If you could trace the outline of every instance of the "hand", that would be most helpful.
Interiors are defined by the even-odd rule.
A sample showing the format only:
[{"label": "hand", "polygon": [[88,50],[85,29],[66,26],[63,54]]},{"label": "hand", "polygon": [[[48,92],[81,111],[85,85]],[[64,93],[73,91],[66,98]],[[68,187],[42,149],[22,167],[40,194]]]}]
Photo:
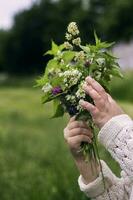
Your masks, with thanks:
[{"label": "hand", "polygon": [[[76,122],[75,117],[72,117],[69,122],[67,126],[64,130],[64,137],[68,145],[73,156],[75,160],[76,165],[79,171],[83,178],[84,183],[87,184],[95,180],[97,177],[100,171],[100,168],[98,164],[96,165],[95,161],[92,160],[88,163],[85,162],[85,158],[80,150],[81,150],[81,143],[84,142],[91,143],[92,141],[93,134],[92,134],[90,129],[87,125],[86,122],[81,121],[77,121]],[[92,173],[92,166],[94,170]]]},{"label": "hand", "polygon": [[83,88],[88,95],[94,100],[94,104],[96,105],[92,105],[92,104],[82,100],[79,102],[82,107],[90,112],[92,116],[94,121],[99,128],[102,128],[112,117],[123,114],[124,113],[123,111],[118,105],[112,98],[104,89],[99,83],[92,78],[91,77],[87,77],[86,79],[86,83],[83,87]]},{"label": "hand", "polygon": [[84,142],[91,143],[92,141],[93,134],[92,134],[90,129],[86,123],[87,122],[81,121],[77,121],[76,122],[75,117],[72,117],[64,130],[64,137],[69,147],[71,152],[76,160],[77,159],[78,159],[84,156],[82,154],[80,151],[81,149],[81,143]]}]

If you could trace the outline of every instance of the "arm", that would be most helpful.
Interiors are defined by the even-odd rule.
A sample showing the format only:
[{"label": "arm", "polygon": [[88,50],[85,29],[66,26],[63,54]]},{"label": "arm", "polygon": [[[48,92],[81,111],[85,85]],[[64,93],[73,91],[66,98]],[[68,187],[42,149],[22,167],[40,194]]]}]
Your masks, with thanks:
[{"label": "arm", "polygon": [[84,89],[87,94],[88,94],[93,98],[95,105],[93,105],[85,101],[81,101],[81,106],[91,112],[94,121],[101,130],[99,134],[99,139],[100,141],[118,162],[123,170],[127,173],[127,174],[131,179],[133,176],[133,147],[132,149],[133,143],[133,123],[130,117],[127,116],[112,98],[109,94],[107,94],[100,84],[90,77],[86,77],[86,84],[84,85]]},{"label": "arm", "polygon": [[[67,143],[69,147],[75,161],[75,162],[80,174],[81,174],[78,180],[78,181],[81,191],[85,192],[87,196],[93,198],[97,200],[100,200],[109,199],[107,191],[104,190],[103,180],[102,179],[102,175],[99,169],[99,168],[98,164],[97,167],[96,171],[92,174],[91,165],[93,165],[94,164],[92,160],[88,163],[85,162],[84,157],[80,151],[80,145],[82,141],[88,142],[89,143],[91,142],[92,134],[87,126],[84,122],[75,121],[74,117],[72,118],[71,118],[67,126],[64,130],[64,136]],[[103,160],[101,162],[105,179],[106,187],[108,189],[111,196],[113,200],[117,199],[120,195],[118,192],[119,190],[121,193],[121,197],[123,197],[124,195],[125,200],[126,200],[125,195],[128,192],[125,192],[124,185],[125,183],[123,178],[117,178]]]},{"label": "arm", "polygon": [[120,164],[122,170],[126,172],[127,176],[133,181],[133,122],[130,117],[129,117],[126,115],[120,115],[114,117],[105,124],[100,131],[98,136],[99,140],[111,154],[114,159]]}]

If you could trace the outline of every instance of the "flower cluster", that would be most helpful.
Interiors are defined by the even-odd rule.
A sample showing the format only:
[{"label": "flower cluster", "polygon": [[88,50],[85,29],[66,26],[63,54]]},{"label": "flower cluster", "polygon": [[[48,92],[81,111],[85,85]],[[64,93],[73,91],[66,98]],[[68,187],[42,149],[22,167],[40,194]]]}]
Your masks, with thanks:
[{"label": "flower cluster", "polygon": [[73,50],[73,45],[78,46],[82,45],[81,44],[81,38],[77,35],[79,35],[79,30],[77,24],[75,22],[71,22],[68,26],[67,31],[68,31],[65,36],[65,37],[67,41],[65,42],[64,43],[65,48],[71,50]]},{"label": "flower cluster", "polygon": [[72,34],[70,35],[75,36],[79,34],[79,30],[77,25],[76,22],[72,22],[68,25],[68,29],[67,29],[69,34]]},{"label": "flower cluster", "polygon": [[64,72],[59,73],[59,77],[62,77],[65,85],[67,89],[69,86],[69,88],[74,85],[77,84],[80,79],[82,75],[82,74],[79,70],[75,69],[71,69],[67,70]]}]

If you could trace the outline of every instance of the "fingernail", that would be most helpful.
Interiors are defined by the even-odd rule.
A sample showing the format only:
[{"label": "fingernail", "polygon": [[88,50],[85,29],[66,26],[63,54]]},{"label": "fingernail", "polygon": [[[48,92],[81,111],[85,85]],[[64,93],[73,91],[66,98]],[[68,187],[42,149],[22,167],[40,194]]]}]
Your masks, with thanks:
[{"label": "fingernail", "polygon": [[89,76],[87,77],[86,78],[87,81],[92,81],[94,79],[90,76]]}]

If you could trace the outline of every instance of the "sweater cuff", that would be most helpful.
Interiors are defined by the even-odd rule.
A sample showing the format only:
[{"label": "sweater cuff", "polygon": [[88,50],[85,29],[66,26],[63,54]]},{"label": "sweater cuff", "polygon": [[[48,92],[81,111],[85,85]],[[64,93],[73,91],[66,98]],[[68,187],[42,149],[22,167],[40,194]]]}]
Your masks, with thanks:
[{"label": "sweater cuff", "polygon": [[[83,181],[83,179],[82,175],[79,176],[78,181],[79,186],[81,191],[83,191],[88,197],[92,198],[96,198],[98,196],[102,195],[105,191],[103,180],[102,174],[100,171],[98,178],[97,178],[92,182],[86,185]],[[106,188],[107,189],[109,188],[114,184],[116,177],[112,172],[105,162],[102,159],[101,162],[104,177]]]},{"label": "sweater cuff", "polygon": [[119,115],[112,118],[103,126],[98,135],[98,138],[101,144],[102,143],[105,147],[107,149],[108,149],[109,145],[113,143],[118,134],[122,131],[122,129],[133,123],[132,119],[127,115],[125,114],[121,114],[123,115]]}]

